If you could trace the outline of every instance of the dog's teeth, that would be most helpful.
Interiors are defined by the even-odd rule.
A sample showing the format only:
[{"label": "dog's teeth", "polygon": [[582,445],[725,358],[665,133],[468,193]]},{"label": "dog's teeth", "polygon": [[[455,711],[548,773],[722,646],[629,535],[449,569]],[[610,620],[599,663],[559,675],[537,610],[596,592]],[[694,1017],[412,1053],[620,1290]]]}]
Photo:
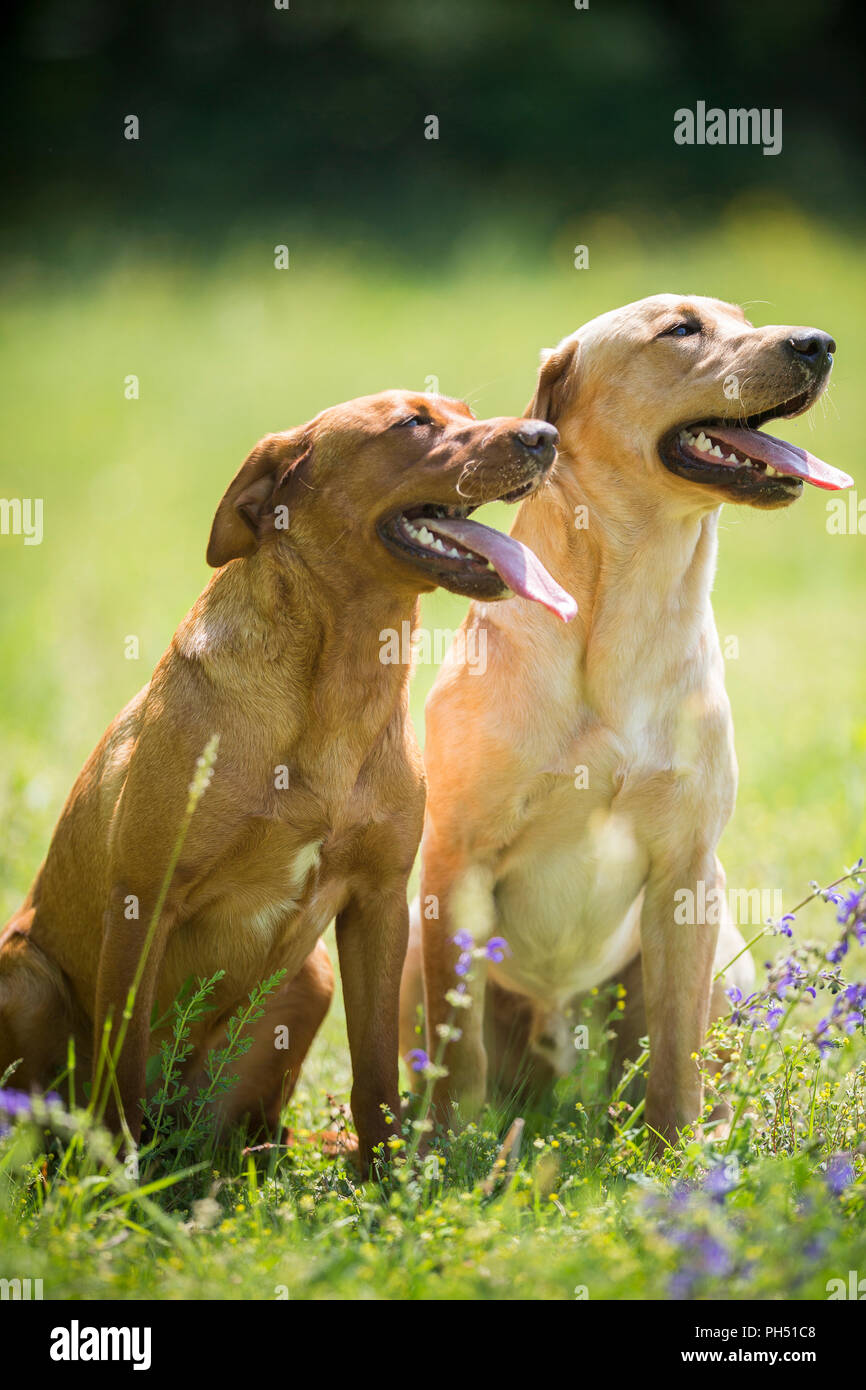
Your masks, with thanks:
[{"label": "dog's teeth", "polygon": [[706,436],[702,430],[696,439],[696,447],[703,452],[708,452],[712,450],[712,445],[710,440]]},{"label": "dog's teeth", "polygon": [[718,445],[714,445],[710,452],[716,457],[723,458],[722,450]]},{"label": "dog's teeth", "polygon": [[737,464],[739,461],[736,455],[732,452],[728,457],[728,462],[735,464]]},{"label": "dog's teeth", "polygon": [[423,524],[417,526],[409,519],[404,517],[403,523],[406,534],[419,545],[451,558],[461,559],[461,551],[446,545],[440,537],[431,532],[429,528]]}]

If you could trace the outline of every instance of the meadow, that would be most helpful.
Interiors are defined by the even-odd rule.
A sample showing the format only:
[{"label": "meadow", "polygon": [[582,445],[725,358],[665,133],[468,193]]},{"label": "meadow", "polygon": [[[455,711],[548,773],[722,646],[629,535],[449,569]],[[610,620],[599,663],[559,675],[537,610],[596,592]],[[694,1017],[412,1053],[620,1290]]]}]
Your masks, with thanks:
[{"label": "meadow", "polygon": [[[446,265],[410,269],[361,244],[344,253],[293,245],[290,270],[275,270],[271,245],[247,243],[228,256],[176,262],[134,247],[101,272],[21,262],[3,272],[6,333],[0,352],[0,393],[6,425],[3,495],[44,499],[44,541],[0,536],[2,696],[0,704],[0,908],[4,921],[27,890],[73,778],[110,719],[143,683],[209,574],[203,558],[211,517],[225,485],[260,434],[299,423],[330,403],[393,384],[466,397],[479,415],[520,413],[531,395],[538,352],[600,311],[659,290],[705,293],[743,303],[754,321],[814,324],[833,332],[839,347],[830,390],[810,416],[775,428],[865,483],[862,315],[866,275],[855,240],[784,208],[764,210],[738,204],[704,236],[644,239],[617,218],[600,218],[579,236],[592,247],[590,270],[573,269],[569,236],[541,256],[481,228]],[[323,1157],[315,1135],[349,1098],[349,1059],[339,998],[315,1046],[290,1111],[296,1146],[256,1157],[202,1143],[195,1152],[164,1146],[131,1177],[82,1114],[24,1118],[0,1144],[0,1276],[43,1278],[46,1298],[451,1299],[827,1298],[828,1281],[866,1268],[866,1051],[854,983],[864,977],[861,906],[814,899],[796,914],[792,939],[780,933],[755,942],[759,973],[780,954],[797,966],[770,977],[769,993],[723,1025],[734,1052],[725,1082],[738,1116],[729,1142],[692,1137],[652,1161],[639,1115],[620,1088],[611,1096],[597,1051],[581,1057],[545,1112],[530,1115],[514,1171],[493,1168],[514,1110],[492,1110],[460,1136],[439,1136],[439,1161],[416,1160],[411,1116],[394,1148],[391,1179],[361,1185],[349,1164]],[[726,653],[740,767],[739,804],[720,848],[731,887],[780,891],[786,913],[866,854],[866,535],[830,533],[825,494],[810,488],[794,508],[769,514],[724,508],[714,608]],[[456,629],[464,603],[441,592],[423,601],[424,625]],[[419,665],[411,705],[419,734],[435,665]],[[506,508],[488,514],[507,527]],[[815,1024],[837,1010],[824,1034]]]}]

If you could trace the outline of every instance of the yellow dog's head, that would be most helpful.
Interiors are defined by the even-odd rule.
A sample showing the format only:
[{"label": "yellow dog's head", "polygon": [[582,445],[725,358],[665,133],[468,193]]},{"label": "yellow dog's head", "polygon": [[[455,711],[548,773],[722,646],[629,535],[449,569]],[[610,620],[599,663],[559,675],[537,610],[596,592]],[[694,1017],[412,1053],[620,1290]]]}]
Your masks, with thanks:
[{"label": "yellow dog's head", "polygon": [[602,470],[600,481],[625,488],[640,480],[641,493],[682,508],[713,508],[726,501],[766,508],[787,506],[801,494],[804,481],[827,490],[851,486],[851,478],[801,449],[765,433],[761,428],[770,419],[795,417],[811,407],[827,386],[836,346],[830,334],[811,327],[753,326],[738,307],[706,297],[660,294],[594,318],[544,355],[530,415],[555,423],[560,432],[561,467],[569,456],[578,470]]}]

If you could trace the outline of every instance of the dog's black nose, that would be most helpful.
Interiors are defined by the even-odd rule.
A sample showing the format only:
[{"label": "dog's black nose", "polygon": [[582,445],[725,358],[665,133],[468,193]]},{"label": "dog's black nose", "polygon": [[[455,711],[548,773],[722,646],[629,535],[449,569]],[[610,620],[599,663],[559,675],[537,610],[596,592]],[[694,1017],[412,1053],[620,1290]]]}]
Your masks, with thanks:
[{"label": "dog's black nose", "polygon": [[805,329],[789,339],[787,345],[797,358],[814,368],[821,369],[829,362],[836,350],[835,340],[828,334],[815,329]]},{"label": "dog's black nose", "polygon": [[547,462],[553,459],[558,438],[558,431],[554,426],[542,421],[529,420],[516,432],[514,437],[520,446],[542,461]]}]

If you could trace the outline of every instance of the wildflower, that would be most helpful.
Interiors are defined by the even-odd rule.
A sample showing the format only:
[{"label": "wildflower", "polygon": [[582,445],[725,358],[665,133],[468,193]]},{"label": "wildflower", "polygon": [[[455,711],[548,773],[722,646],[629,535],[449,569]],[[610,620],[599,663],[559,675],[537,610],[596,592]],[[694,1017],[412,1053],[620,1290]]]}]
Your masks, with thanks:
[{"label": "wildflower", "polygon": [[731,1267],[730,1255],[721,1242],[709,1235],[703,1235],[696,1244],[705,1272],[711,1275],[720,1276],[728,1273]]},{"label": "wildflower", "polygon": [[734,1190],[737,1184],[728,1171],[726,1165],[721,1164],[715,1166],[708,1172],[703,1185],[704,1191],[716,1201],[722,1202],[729,1193]]},{"label": "wildflower", "polygon": [[466,991],[466,987],[464,983],[460,983],[456,989],[450,990],[446,993],[446,1000],[452,1007],[459,1008],[469,1008],[472,1002],[471,997]]},{"label": "wildflower", "polygon": [[866,889],[859,888],[842,895],[837,895],[836,900],[839,905],[837,913],[837,922],[841,925],[845,925],[850,918],[855,918],[859,913],[861,909],[866,913]]},{"label": "wildflower", "polygon": [[[746,998],[738,987],[733,986],[726,991],[728,998],[734,1006],[732,1013],[732,1022],[735,1026],[739,1026],[744,1020],[744,1014],[745,1010],[752,1001],[757,999],[757,995],[753,994]],[[743,1009],[736,1007],[743,1003]]]},{"label": "wildflower", "polygon": [[437,1036],[447,1043],[450,1042],[459,1041],[462,1036],[462,1030],[446,1023],[437,1025],[436,1030]]},{"label": "wildflower", "polygon": [[486,944],[484,951],[488,959],[497,963],[502,961],[506,955],[510,955],[511,953],[507,943],[501,936],[493,936]]},{"label": "wildflower", "polygon": [[407,1059],[412,1069],[417,1072],[422,1072],[430,1065],[430,1058],[424,1049],[412,1049],[407,1055]]},{"label": "wildflower", "polygon": [[10,1132],[11,1124],[21,1117],[30,1117],[38,1120],[42,1119],[45,1106],[62,1104],[61,1097],[54,1091],[41,1096],[14,1089],[2,1089],[0,1093],[0,1138]]},{"label": "wildflower", "polygon": [[837,922],[843,929],[841,936],[827,953],[827,959],[833,964],[838,964],[848,952],[852,938],[860,945],[866,945],[866,887],[861,885],[844,894],[833,896],[837,906]]},{"label": "wildflower", "polygon": [[835,1195],[840,1195],[854,1180],[854,1169],[850,1156],[843,1153],[834,1154],[828,1161],[824,1171],[825,1180],[831,1192]]},{"label": "wildflower", "polygon": [[465,930],[459,930],[452,938],[453,942],[459,947],[462,952],[471,952],[474,946],[474,939],[469,931]]},{"label": "wildflower", "polygon": [[822,1056],[834,1049],[837,1045],[832,1036],[833,1030],[849,1035],[853,1034],[858,1027],[862,1026],[866,1017],[866,982],[854,982],[837,990],[832,1010],[829,1015],[819,1021],[812,1033],[812,1039]]},{"label": "wildflower", "polygon": [[786,913],[776,922],[770,924],[773,934],[780,934],[790,938],[793,936],[793,925],[796,919],[793,913]]},{"label": "wildflower", "polygon": [[696,1286],[705,1277],[719,1278],[731,1273],[732,1263],[729,1252],[719,1240],[705,1230],[675,1228],[667,1232],[668,1238],[683,1251],[683,1262],[670,1281],[670,1293],[676,1299],[688,1299],[693,1297]]},{"label": "wildflower", "polygon": [[846,932],[842,937],[827,953],[827,960],[834,964],[839,964],[847,953],[849,948],[848,936]]},{"label": "wildflower", "polygon": [[790,992],[799,993],[807,992],[815,997],[814,987],[809,983],[814,975],[814,966],[809,970],[800,957],[804,954],[801,950],[779,961],[772,967],[768,965],[768,988],[773,989],[779,999],[785,999]]}]

